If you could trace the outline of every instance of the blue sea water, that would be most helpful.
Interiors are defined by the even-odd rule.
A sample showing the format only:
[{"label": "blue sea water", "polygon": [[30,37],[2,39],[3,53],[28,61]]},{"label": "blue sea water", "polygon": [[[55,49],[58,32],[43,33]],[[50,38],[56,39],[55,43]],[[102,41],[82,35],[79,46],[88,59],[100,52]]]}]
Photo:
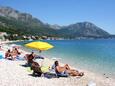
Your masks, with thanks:
[{"label": "blue sea water", "polygon": [[[47,51],[43,51],[42,54],[42,55],[50,57],[62,58],[61,61],[65,63],[68,63],[75,66],[77,68],[82,69],[86,69],[90,71],[99,73],[104,74],[106,74],[111,77],[111,76],[115,76],[115,39],[109,39],[103,40],[105,39],[101,40],[103,39],[99,40],[48,40],[46,41],[50,43],[55,46],[54,47],[54,48]],[[23,44],[28,42],[26,42],[18,42],[17,44],[25,45]],[[33,50],[28,48],[29,52],[30,51]],[[27,49],[25,46],[24,48],[27,50]]]}]

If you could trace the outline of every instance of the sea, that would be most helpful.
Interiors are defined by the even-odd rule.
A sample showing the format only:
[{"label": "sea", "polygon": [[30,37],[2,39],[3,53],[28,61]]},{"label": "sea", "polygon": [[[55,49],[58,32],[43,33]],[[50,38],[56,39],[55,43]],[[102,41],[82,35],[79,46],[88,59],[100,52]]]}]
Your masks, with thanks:
[{"label": "sea", "polygon": [[[31,41],[18,42],[15,44],[22,45],[24,50],[29,51],[29,52],[34,51],[38,54],[42,55],[48,58],[60,58],[59,60],[64,63],[67,63],[75,67],[76,68],[81,69],[88,70],[92,72],[99,73],[103,75],[108,75],[106,76],[111,77],[115,79],[115,39],[81,39],[77,40],[41,40],[47,42],[53,45],[55,47],[46,51],[42,51],[40,54],[38,50],[33,50],[35,49],[28,48],[24,46],[26,43],[33,42]],[[38,41],[40,40],[35,40]]]}]

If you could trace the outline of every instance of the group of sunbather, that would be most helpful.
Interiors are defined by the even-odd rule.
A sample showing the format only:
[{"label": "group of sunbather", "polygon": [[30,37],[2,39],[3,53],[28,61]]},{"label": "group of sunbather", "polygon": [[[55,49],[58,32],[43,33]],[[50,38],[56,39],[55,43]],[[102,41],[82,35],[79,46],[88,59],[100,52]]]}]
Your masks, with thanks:
[{"label": "group of sunbather", "polygon": [[19,52],[17,48],[12,48],[12,50],[8,49],[8,51],[6,51],[5,55],[5,59],[8,59],[15,60],[17,56],[21,54],[21,52]]},{"label": "group of sunbather", "polygon": [[[55,71],[55,73],[61,75],[65,75],[78,76],[82,76],[85,74],[82,72],[80,72],[76,70],[69,68],[71,67],[67,64],[63,65],[65,66],[60,66],[59,62],[57,61],[55,61],[53,65],[53,67]],[[34,68],[32,69],[35,70],[36,70],[36,69],[37,68],[39,68],[39,70],[37,69],[38,70],[36,72],[38,71],[38,73],[41,72],[40,66],[39,63],[36,64],[38,65],[34,65],[37,63],[35,62],[34,61],[34,60],[36,56],[33,51],[31,54],[27,54],[25,59],[27,60],[27,65]],[[10,56],[11,60],[15,60],[17,56],[21,54],[18,50],[17,48],[13,48],[12,51],[9,49],[8,50],[5,54],[5,59],[9,58]],[[34,67],[35,66],[39,66],[40,67]]]},{"label": "group of sunbather", "polygon": [[[74,69],[71,69],[70,66],[67,64],[64,65],[64,66],[60,66],[59,62],[57,61],[54,62],[54,64],[52,65],[53,66],[53,68],[55,71],[56,74],[61,76],[62,75],[63,76],[63,75],[69,76],[70,75],[70,76],[83,76],[84,74],[83,72],[80,72]],[[35,55],[33,51],[30,55],[27,56],[27,62],[28,62],[28,66],[32,67],[33,71],[40,73],[42,71],[40,70],[40,65],[39,64],[33,61],[34,58],[35,58]],[[37,69],[36,69],[37,68]],[[39,70],[38,69],[39,69]],[[37,71],[36,71],[37,70]]]}]

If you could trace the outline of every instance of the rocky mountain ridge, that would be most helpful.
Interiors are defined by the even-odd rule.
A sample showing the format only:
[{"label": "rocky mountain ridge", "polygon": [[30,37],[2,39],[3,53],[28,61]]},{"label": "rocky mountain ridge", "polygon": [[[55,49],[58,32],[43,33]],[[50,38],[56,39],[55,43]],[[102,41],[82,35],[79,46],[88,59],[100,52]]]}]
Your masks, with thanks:
[{"label": "rocky mountain ridge", "polygon": [[[12,28],[10,29],[15,30],[14,32],[18,30],[19,31],[23,31],[23,30],[25,31],[20,33],[24,34],[37,35],[55,36],[60,37],[73,37],[71,38],[80,37],[89,37],[87,36],[96,37],[103,37],[110,36],[110,34],[102,29],[93,24],[94,23],[88,22],[80,22],[66,26],[60,26],[56,24],[57,25],[52,25],[43,23],[42,21],[36,18],[35,18],[30,14],[26,13],[22,13],[12,8],[8,7],[0,7],[0,31],[5,31],[6,28],[6,31],[10,30],[7,28]],[[4,28],[5,26],[5,29],[2,29]],[[9,22],[11,21],[12,23]]]}]

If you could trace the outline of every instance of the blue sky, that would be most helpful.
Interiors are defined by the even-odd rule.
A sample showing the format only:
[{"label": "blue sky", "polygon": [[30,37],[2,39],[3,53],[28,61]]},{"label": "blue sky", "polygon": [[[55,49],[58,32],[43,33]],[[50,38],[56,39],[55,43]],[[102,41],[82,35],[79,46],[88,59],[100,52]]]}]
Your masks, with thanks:
[{"label": "blue sky", "polygon": [[64,25],[68,25],[74,23],[88,21],[93,23],[99,27],[100,27],[108,32],[112,34],[115,34],[115,0],[0,0],[0,6],[9,6],[22,12],[30,13],[31,14],[35,17],[36,17],[45,23],[54,24]]}]

